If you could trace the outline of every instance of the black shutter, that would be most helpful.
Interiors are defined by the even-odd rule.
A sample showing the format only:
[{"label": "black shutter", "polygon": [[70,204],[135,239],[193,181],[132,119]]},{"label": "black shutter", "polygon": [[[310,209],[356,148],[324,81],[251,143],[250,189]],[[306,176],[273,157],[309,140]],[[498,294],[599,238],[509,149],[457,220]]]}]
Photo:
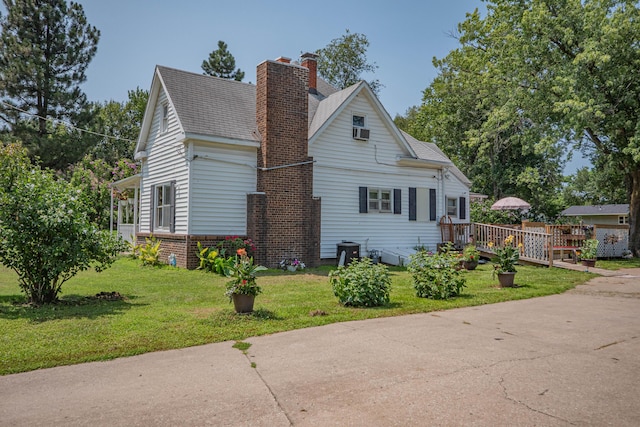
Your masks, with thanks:
[{"label": "black shutter", "polygon": [[175,180],[170,183],[170,231],[171,233],[175,233],[175,202],[176,186],[176,182]]},{"label": "black shutter", "polygon": [[401,199],[401,189],[394,189],[393,193],[394,195],[393,206],[394,214],[401,214],[401,204],[402,206]]},{"label": "black shutter", "polygon": [[429,189],[429,220],[432,221],[436,221],[436,205],[437,207],[436,198],[436,189]]},{"label": "black shutter", "polygon": [[459,217],[461,220],[465,220],[466,218],[466,198],[464,197],[460,197],[459,200]]},{"label": "black shutter", "polygon": [[359,187],[359,212],[362,213],[367,213],[368,211],[368,202],[367,204],[368,196],[368,188],[366,187]]},{"label": "black shutter", "polygon": [[155,202],[155,190],[156,186],[155,185],[151,185],[150,190],[150,214],[149,227],[149,231],[151,234],[154,230]]},{"label": "black shutter", "polygon": [[409,191],[409,221],[416,221],[417,219],[417,208],[416,206],[417,202],[416,197],[417,199],[417,192],[416,188],[410,186]]}]

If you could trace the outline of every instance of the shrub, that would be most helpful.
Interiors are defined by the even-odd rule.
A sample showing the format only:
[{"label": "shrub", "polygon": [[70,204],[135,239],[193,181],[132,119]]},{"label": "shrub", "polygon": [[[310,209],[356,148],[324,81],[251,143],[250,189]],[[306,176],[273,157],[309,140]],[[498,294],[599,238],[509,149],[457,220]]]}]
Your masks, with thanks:
[{"label": "shrub", "polygon": [[198,244],[197,255],[200,261],[198,269],[219,274],[224,276],[228,276],[231,268],[232,268],[235,262],[235,257],[225,258],[221,253],[210,247],[203,247],[199,241]]},{"label": "shrub", "polygon": [[139,249],[139,253],[138,257],[142,262],[143,266],[156,266],[160,265],[159,256],[161,251],[160,247],[161,241],[157,240],[154,236],[150,235],[151,236],[145,239],[145,245],[141,245]]},{"label": "shrub", "polygon": [[90,219],[89,208],[81,196],[81,191],[70,184],[57,178],[51,171],[43,170],[29,162],[25,150],[19,145],[0,143],[0,262],[17,273],[20,287],[30,301],[35,304],[51,303],[55,301],[63,283],[80,271],[93,267],[97,271],[101,271],[111,265],[119,252],[125,249],[124,243],[110,232],[101,230]]},{"label": "shrub", "polygon": [[412,274],[414,288],[418,297],[437,299],[445,299],[459,295],[462,289],[466,286],[464,278],[459,270],[459,265],[460,259],[456,253],[445,249],[442,253],[430,255],[429,253],[422,251],[417,252],[410,257],[410,261],[408,265],[408,271]]},{"label": "shrub", "polygon": [[236,254],[239,249],[244,249],[248,257],[253,257],[256,249],[255,245],[251,239],[243,239],[238,236],[226,236],[225,240],[218,242],[216,246],[218,249],[218,255],[227,258],[235,258]]},{"label": "shrub", "polygon": [[340,303],[346,306],[362,306],[369,307],[385,305],[389,302],[389,296],[391,284],[391,280],[389,276],[387,267],[380,264],[373,264],[369,258],[363,258],[359,261],[354,261],[346,267],[340,266],[329,274],[330,284],[331,282],[334,294],[339,299]]}]

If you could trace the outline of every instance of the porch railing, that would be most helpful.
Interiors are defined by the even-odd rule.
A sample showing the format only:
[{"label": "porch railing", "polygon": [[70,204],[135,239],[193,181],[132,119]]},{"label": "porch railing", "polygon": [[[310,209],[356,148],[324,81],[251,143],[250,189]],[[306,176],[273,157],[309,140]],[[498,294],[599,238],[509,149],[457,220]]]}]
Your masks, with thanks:
[{"label": "porch railing", "polygon": [[[503,247],[505,239],[510,235],[514,236],[514,243],[517,247],[521,243],[520,252],[520,258],[522,261],[551,266],[553,265],[553,256],[548,256],[553,253],[551,235],[541,231],[532,231],[526,228],[522,229],[486,224],[473,223],[473,234],[476,246],[480,251],[491,254],[495,254],[495,248]],[[489,247],[489,243],[492,243],[493,247]]]}]

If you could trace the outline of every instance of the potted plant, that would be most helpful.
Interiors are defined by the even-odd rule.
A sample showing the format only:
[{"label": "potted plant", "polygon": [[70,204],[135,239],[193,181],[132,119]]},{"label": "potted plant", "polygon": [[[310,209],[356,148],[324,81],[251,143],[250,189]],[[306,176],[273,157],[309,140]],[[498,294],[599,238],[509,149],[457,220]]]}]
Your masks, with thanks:
[{"label": "potted plant", "polygon": [[594,267],[596,262],[597,254],[597,250],[599,242],[597,239],[588,239],[584,241],[583,245],[580,249],[580,253],[581,261],[582,265],[589,267]]},{"label": "potted plant", "polygon": [[480,252],[477,249],[474,244],[468,244],[463,250],[463,265],[466,270],[473,270],[477,267],[480,256]]},{"label": "potted plant", "polygon": [[[492,258],[492,262],[494,262],[493,278],[497,275],[501,287],[513,287],[516,270],[515,266],[519,259],[519,252],[523,245],[520,242],[517,246],[513,244],[515,239],[513,235],[509,235],[504,241],[504,246],[495,249],[496,257]],[[492,249],[494,245],[493,242],[489,242],[488,246]]]},{"label": "potted plant", "polygon": [[293,272],[294,272],[299,269],[301,270],[305,268],[306,266],[304,263],[297,258],[291,258],[287,259],[281,260],[279,264],[281,269],[286,270]]},{"label": "potted plant", "polygon": [[256,273],[260,271],[266,270],[266,267],[254,264],[253,258],[248,256],[244,247],[237,250],[235,261],[229,268],[228,275],[232,280],[227,283],[225,295],[227,295],[234,304],[235,311],[238,313],[249,313],[253,311],[255,296],[261,293],[261,289],[256,282]]}]

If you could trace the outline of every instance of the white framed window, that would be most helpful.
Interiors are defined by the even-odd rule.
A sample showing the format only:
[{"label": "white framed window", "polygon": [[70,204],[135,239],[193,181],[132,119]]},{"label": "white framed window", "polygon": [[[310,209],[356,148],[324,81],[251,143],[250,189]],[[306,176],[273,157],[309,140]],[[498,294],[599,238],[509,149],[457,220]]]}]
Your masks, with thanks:
[{"label": "white framed window", "polygon": [[387,189],[383,189],[369,188],[368,193],[368,203],[369,211],[371,212],[392,213],[392,191]]},{"label": "white framed window", "polygon": [[364,128],[365,126],[365,116],[360,114],[354,114],[352,117],[352,121],[353,127],[357,127]]},{"label": "white framed window", "polygon": [[168,103],[164,103],[163,105],[162,103],[162,115],[161,128],[161,132],[164,133],[168,131],[169,113],[169,108]]},{"label": "white framed window", "polygon": [[155,186],[154,201],[154,230],[170,231],[171,227],[171,221],[173,204],[172,197],[172,186],[170,182],[165,184]]},{"label": "white framed window", "polygon": [[625,216],[619,216],[618,220],[618,224],[628,224],[628,216],[624,215]]},{"label": "white framed window", "polygon": [[447,197],[446,207],[447,209],[447,215],[451,217],[457,217],[458,215],[458,199],[456,198]]}]

